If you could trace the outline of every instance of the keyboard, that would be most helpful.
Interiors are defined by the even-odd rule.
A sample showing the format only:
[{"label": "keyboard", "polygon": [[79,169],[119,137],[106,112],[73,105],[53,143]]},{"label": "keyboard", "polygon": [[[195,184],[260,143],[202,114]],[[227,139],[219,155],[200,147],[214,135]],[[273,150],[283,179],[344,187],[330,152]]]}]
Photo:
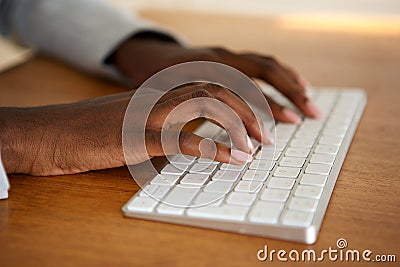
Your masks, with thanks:
[{"label": "keyboard", "polygon": [[[251,161],[241,166],[232,165],[184,155],[174,155],[157,176],[152,179],[123,206],[122,210],[125,216],[130,217],[204,228],[312,244],[316,241],[335,184],[352,139],[366,103],[366,96],[363,90],[347,88],[321,88],[311,90],[311,96],[324,115],[320,121],[303,117],[303,122],[299,125],[283,123],[276,123],[276,136],[274,145],[265,145],[254,142],[256,150]],[[228,138],[226,131],[209,122],[205,122],[196,130],[196,134],[225,143]],[[277,91],[271,93],[275,99],[290,105]]]}]

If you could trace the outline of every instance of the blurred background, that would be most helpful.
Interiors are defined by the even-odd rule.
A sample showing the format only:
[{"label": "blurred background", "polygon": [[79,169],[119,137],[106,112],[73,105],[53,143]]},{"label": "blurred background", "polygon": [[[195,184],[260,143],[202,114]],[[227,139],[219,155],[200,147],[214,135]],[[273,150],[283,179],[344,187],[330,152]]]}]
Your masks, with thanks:
[{"label": "blurred background", "polygon": [[[115,5],[129,10],[133,10],[146,15],[149,11],[166,12],[177,12],[181,14],[199,13],[206,14],[221,14],[221,22],[226,16],[261,17],[259,18],[269,17],[274,19],[274,23],[279,24],[280,28],[291,30],[334,32],[347,32],[353,34],[373,35],[400,36],[400,0],[303,0],[282,0],[278,1],[272,0],[222,0],[218,1],[212,0],[106,0]],[[25,60],[32,55],[30,51],[9,43],[0,37],[0,71],[7,69]],[[157,21],[169,26],[167,21]]]},{"label": "blurred background", "polygon": [[306,14],[347,14],[371,16],[399,16],[400,12],[400,0],[327,0],[282,0],[278,1],[272,0],[230,0],[226,1],[204,0],[107,0],[117,4],[133,7],[139,9],[157,8],[175,10],[187,10],[201,12],[213,12],[236,13],[248,14],[271,15]]},{"label": "blurred background", "polygon": [[356,30],[368,33],[369,31],[381,33],[400,34],[400,0],[317,0],[282,0],[278,1],[272,0],[228,0],[224,1],[204,0],[108,0],[112,3],[137,10],[158,9],[168,11],[180,11],[244,15],[278,17],[284,25],[285,23],[288,27],[309,28],[321,28],[331,30],[342,30],[352,31]]}]

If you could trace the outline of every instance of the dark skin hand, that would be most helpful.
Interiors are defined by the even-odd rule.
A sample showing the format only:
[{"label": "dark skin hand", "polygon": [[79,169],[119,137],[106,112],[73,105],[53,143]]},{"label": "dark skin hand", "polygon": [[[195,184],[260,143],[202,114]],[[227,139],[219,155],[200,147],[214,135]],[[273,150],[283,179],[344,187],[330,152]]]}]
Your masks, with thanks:
[{"label": "dark skin hand", "polygon": [[[173,42],[168,42],[162,41],[152,38],[134,38],[122,44],[115,54],[115,63],[119,70],[134,81],[136,86],[140,86],[146,79],[164,68],[180,63],[191,61],[212,61],[225,64],[233,67],[241,71],[251,78],[257,78],[263,80],[271,85],[281,92],[291,101],[307,116],[313,118],[319,118],[321,113],[312,101],[307,97],[305,89],[306,83],[304,79],[291,68],[279,62],[276,58],[250,53],[242,54],[234,53],[222,48],[187,48]],[[273,114],[276,119],[284,122],[296,123],[300,123],[301,119],[297,114],[288,109],[281,106],[266,96]]]},{"label": "dark skin hand", "polygon": [[[31,108],[0,108],[0,143],[2,159],[8,173],[23,173],[35,175],[55,175],[77,173],[91,170],[118,167],[126,164],[122,147],[122,126],[126,108],[134,92],[124,93],[86,100],[77,103]],[[172,42],[161,41],[153,38],[133,38],[122,44],[114,53],[114,63],[119,70],[134,81],[136,88],[150,76],[167,67],[179,63],[190,61],[213,61],[226,64],[238,69],[250,77],[261,79],[270,84],[287,96],[307,117],[318,118],[320,113],[314,104],[306,95],[304,82],[299,75],[273,58],[252,54],[236,54],[220,48],[205,49],[187,48]],[[160,147],[160,130],[164,119],[176,105],[190,99],[206,98],[221,101],[234,110],[238,116],[235,123],[229,126],[234,129],[231,136],[238,150],[229,148],[221,144],[216,143],[216,160],[238,164],[245,162],[252,148],[248,146],[245,133],[263,143],[269,143],[269,138],[256,122],[244,103],[226,88],[205,84],[185,86],[170,92],[162,98],[150,116],[146,130],[146,145],[149,155],[128,155],[133,158],[128,163],[138,163],[149,158],[166,154]],[[172,147],[168,154],[177,153],[179,148],[186,154],[200,156],[199,145],[202,139],[192,133],[181,133],[178,147]],[[299,123],[301,119],[297,114],[275,103],[266,96],[274,116],[278,120],[288,122]],[[212,106],[203,107],[207,110],[198,110],[195,105],[193,112],[200,114],[204,112],[213,113]],[[210,156],[215,154],[209,151]],[[143,103],[147,104],[144,97]]]}]

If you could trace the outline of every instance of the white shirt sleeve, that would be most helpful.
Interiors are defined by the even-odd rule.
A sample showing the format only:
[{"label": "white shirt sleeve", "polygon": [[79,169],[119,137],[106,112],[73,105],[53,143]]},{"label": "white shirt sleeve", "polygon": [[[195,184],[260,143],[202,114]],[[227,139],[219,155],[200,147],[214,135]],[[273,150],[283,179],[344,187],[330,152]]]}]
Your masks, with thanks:
[{"label": "white shirt sleeve", "polygon": [[9,3],[2,5],[7,8],[7,14],[3,14],[2,32],[11,36],[22,44],[32,47],[42,52],[55,57],[92,73],[115,76],[116,72],[112,66],[108,66],[104,61],[122,42],[138,33],[145,32],[152,32],[177,42],[182,41],[167,30],[133,14],[131,10],[122,10],[100,0],[4,0]]},{"label": "white shirt sleeve", "polygon": [[1,158],[1,154],[0,156],[0,199],[7,199],[8,197],[8,191],[10,187],[9,182],[7,176],[7,175],[3,166]]}]

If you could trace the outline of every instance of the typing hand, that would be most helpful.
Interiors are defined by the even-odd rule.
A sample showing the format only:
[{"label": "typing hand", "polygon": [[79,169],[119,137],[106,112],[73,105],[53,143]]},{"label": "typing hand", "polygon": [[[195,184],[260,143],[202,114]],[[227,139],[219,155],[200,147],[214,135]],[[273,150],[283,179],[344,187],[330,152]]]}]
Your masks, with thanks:
[{"label": "typing hand", "polygon": [[[129,101],[134,93],[129,92],[91,99],[75,103],[31,108],[0,108],[0,120],[4,126],[0,132],[0,144],[2,148],[2,157],[7,173],[23,173],[35,175],[58,175],[75,173],[139,163],[155,156],[170,155],[178,153],[180,148],[181,153],[213,159],[223,162],[237,164],[243,163],[248,159],[252,149],[247,134],[261,142],[268,143],[270,139],[269,133],[262,126],[258,124],[253,114],[245,103],[228,89],[215,85],[205,83],[182,86],[163,95],[149,114],[145,130],[145,144],[147,151],[136,149],[143,143],[137,128],[124,129],[124,134],[129,134],[133,149],[125,150],[128,160],[124,157],[122,145],[122,131],[125,114]],[[184,114],[190,114],[196,117],[207,114],[229,131],[235,149],[231,149],[222,144],[215,144],[189,132],[180,132],[179,137],[179,144],[177,144],[173,125],[181,123],[179,115],[171,119],[167,126],[164,124],[172,110],[182,103],[192,99],[192,105],[187,105]],[[139,101],[143,106],[150,105],[148,95],[143,95]],[[165,139],[163,144],[168,146],[162,147],[161,136],[161,129],[165,130]],[[146,115],[139,113],[125,119],[134,121],[136,116]]]},{"label": "typing hand", "polygon": [[[221,48],[199,49],[182,47],[181,45],[175,43],[165,42],[148,38],[134,38],[121,45],[117,50],[115,54],[115,63],[122,73],[131,78],[135,83],[138,86],[152,75],[161,70],[172,65],[189,61],[213,61],[229,65],[241,71],[250,77],[261,79],[273,86],[291,100],[305,115],[316,119],[322,115],[311,99],[307,97],[305,89],[306,85],[306,81],[292,69],[273,58],[255,54],[237,54]],[[275,119],[286,122],[300,123],[301,119],[297,114],[290,110],[277,104],[273,100],[266,96]]]}]

